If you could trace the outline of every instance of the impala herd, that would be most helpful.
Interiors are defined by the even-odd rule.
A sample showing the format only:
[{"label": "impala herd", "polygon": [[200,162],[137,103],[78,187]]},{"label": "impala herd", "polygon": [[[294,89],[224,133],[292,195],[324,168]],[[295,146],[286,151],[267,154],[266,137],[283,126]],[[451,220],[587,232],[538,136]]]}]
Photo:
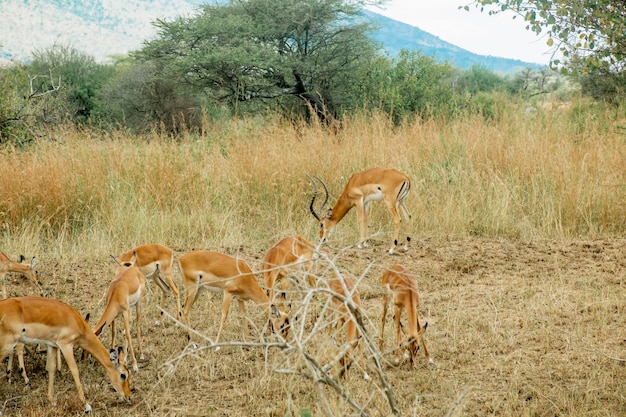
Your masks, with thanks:
[{"label": "impala herd", "polygon": [[[162,292],[159,314],[155,325],[160,324],[167,295],[172,294],[176,307],[176,317],[186,326],[191,340],[190,310],[202,289],[223,293],[223,303],[219,327],[214,343],[219,343],[232,300],[237,299],[242,313],[246,314],[244,301],[251,300],[266,314],[272,332],[288,340],[290,327],[289,314],[290,307],[286,295],[294,274],[304,276],[309,287],[314,288],[324,284],[310,270],[320,255],[320,245],[328,240],[336,226],[352,208],[356,206],[359,229],[358,248],[367,247],[368,210],[370,202],[382,199],[394,220],[393,240],[388,253],[393,254],[399,244],[401,215],[410,223],[411,216],[403,203],[410,190],[410,179],[393,168],[372,168],[352,175],[336,203],[323,215],[321,211],[329,198],[327,185],[318,177],[307,176],[314,187],[309,209],[320,225],[320,241],[317,246],[301,236],[286,237],[270,248],[262,261],[264,289],[246,260],[214,251],[197,250],[181,255],[178,260],[185,296],[181,308],[180,293],[173,274],[174,255],[172,250],[160,244],[147,244],[136,247],[116,257],[111,256],[116,264],[116,273],[108,288],[105,309],[93,328],[71,305],[55,299],[32,296],[7,298],[5,275],[11,271],[25,275],[40,287],[39,273],[34,269],[35,257],[28,263],[22,255],[16,263],[0,251],[0,281],[3,285],[4,299],[0,300],[0,361],[8,357],[7,374],[10,382],[14,354],[17,355],[21,374],[28,385],[29,381],[24,366],[24,344],[44,345],[47,351],[48,399],[54,405],[54,378],[63,356],[74,379],[80,399],[87,413],[92,409],[85,397],[73,351],[75,347],[83,349],[83,357],[91,355],[102,365],[115,389],[123,400],[131,402],[130,373],[126,367],[127,351],[134,372],[138,372],[139,366],[130,336],[131,308],[135,308],[136,336],[140,362],[144,357],[140,326],[141,304],[147,280],[152,280]],[[415,275],[401,265],[395,264],[383,269],[381,284],[384,290],[382,320],[379,348],[383,349],[385,324],[389,298],[393,302],[396,337],[395,351],[398,360],[402,355],[413,364],[420,345],[429,362],[434,364],[427,350],[424,339],[427,323],[421,327],[418,318],[419,297]],[[340,376],[349,368],[352,352],[360,340],[358,319],[361,303],[356,281],[347,274],[338,273],[324,285],[329,296],[327,303],[336,316],[337,326],[346,330],[338,361],[341,366]],[[120,316],[124,329],[124,345],[115,349],[115,321]],[[106,348],[98,337],[107,326],[111,327],[110,349]],[[314,209],[320,183],[326,194],[319,210]],[[408,331],[401,325],[402,310],[408,319]],[[410,239],[408,234],[403,249],[408,251]],[[296,292],[307,292],[300,284]]]}]

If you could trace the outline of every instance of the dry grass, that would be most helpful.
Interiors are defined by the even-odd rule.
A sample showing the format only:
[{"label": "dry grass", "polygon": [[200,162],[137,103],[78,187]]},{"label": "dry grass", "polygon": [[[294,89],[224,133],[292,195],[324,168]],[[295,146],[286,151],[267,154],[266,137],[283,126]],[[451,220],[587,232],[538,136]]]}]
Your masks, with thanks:
[{"label": "dry grass", "polygon": [[[368,270],[359,283],[367,331],[377,346],[381,307],[380,269],[396,261],[408,266],[417,274],[422,298],[420,317],[428,322],[427,341],[438,368],[431,368],[421,355],[417,368],[392,365],[393,327],[387,329],[383,370],[402,415],[509,415],[618,416],[626,411],[623,383],[626,376],[624,319],[626,312],[623,296],[626,274],[626,240],[620,239],[562,241],[472,238],[467,240],[426,240],[407,254],[386,256],[386,242],[379,241],[372,250],[361,251],[328,249],[325,253],[337,254],[336,265],[356,275]],[[267,415],[271,416],[300,415],[300,410],[310,408],[312,415],[327,415],[320,400],[325,397],[334,415],[351,415],[355,412],[328,387],[321,387],[303,375],[310,372],[298,349],[228,346],[216,351],[205,341],[197,339],[198,349],[187,343],[184,330],[167,319],[162,327],[153,327],[159,293],[153,286],[144,310],[144,341],[148,360],[131,382],[136,391],[132,407],[118,402],[101,368],[93,363],[80,363],[81,374],[96,415]],[[75,401],[75,388],[66,368],[57,379],[58,408],[50,408],[45,400],[46,380],[44,355],[27,356],[32,388],[24,387],[19,380],[10,385],[1,380],[4,415],[28,416],[82,414],[82,406]],[[101,314],[105,289],[112,275],[106,259],[94,264],[80,262],[42,265],[47,292],[72,303],[81,313]],[[392,414],[373,363],[365,348],[347,377],[338,381],[352,399],[371,416]],[[222,297],[204,293],[193,308],[191,318],[195,329],[210,338],[216,335]],[[307,325],[300,341],[314,334],[302,349],[324,365],[337,352],[326,329],[313,331]],[[234,304],[222,338],[226,343],[243,341],[238,308]],[[253,342],[277,342],[260,331],[266,320],[258,308],[249,304]],[[246,250],[238,252],[259,267],[261,253]],[[17,293],[35,290],[16,278],[11,286]],[[325,261],[320,261],[316,270],[327,277]],[[362,369],[370,375],[371,381],[362,380]],[[170,299],[166,307],[172,312],[173,303]],[[301,306],[294,301],[293,312]]]},{"label": "dry grass", "polygon": [[[94,318],[102,313],[106,288],[113,275],[108,256],[145,242],[160,242],[173,248],[178,256],[197,247],[241,255],[258,271],[265,251],[283,236],[297,233],[314,240],[317,225],[308,213],[309,185],[305,173],[322,175],[336,198],[351,172],[376,165],[396,167],[414,179],[408,205],[413,213],[415,245],[407,254],[387,255],[390,223],[382,207],[372,206],[373,247],[359,252],[350,247],[358,235],[353,213],[340,224],[330,245],[322,249],[333,260],[320,259],[314,270],[325,281],[335,266],[358,277],[366,329],[377,347],[382,306],[381,269],[398,261],[416,273],[422,298],[420,319],[429,323],[426,339],[437,367],[432,369],[423,359],[416,368],[391,364],[393,326],[388,326],[382,371],[402,416],[456,416],[616,416],[626,414],[626,337],[624,291],[626,283],[626,192],[625,139],[610,129],[611,112],[539,114],[532,120],[522,117],[511,107],[494,123],[476,119],[446,124],[435,122],[408,124],[395,129],[382,117],[349,120],[338,135],[313,127],[290,127],[271,122],[241,121],[225,126],[207,126],[201,137],[191,134],[173,141],[160,137],[130,138],[122,134],[69,131],[52,133],[52,139],[28,150],[0,152],[0,194],[0,248],[10,256],[36,254],[45,294],[66,301]],[[288,348],[244,346],[238,305],[232,305],[222,340],[234,343],[217,351],[199,338],[197,349],[186,341],[185,330],[166,319],[161,327],[153,326],[160,294],[152,284],[144,309],[143,334],[148,360],[132,380],[136,400],[129,406],[118,401],[100,367],[91,361],[78,364],[95,415],[230,415],[291,416],[352,415],[356,411],[331,388],[308,379],[312,369],[304,354],[324,365],[336,352],[331,331],[311,328],[312,317],[302,315],[304,305],[318,311],[324,307],[321,294],[309,304],[301,304],[303,295],[292,294],[292,313],[301,312]],[[12,416],[47,416],[83,414],[66,367],[57,378],[57,408],[47,405],[44,355],[29,354],[26,361],[32,387],[0,379],[0,412]],[[338,380],[346,396],[373,417],[393,413],[370,354],[364,348],[347,377]],[[220,295],[202,294],[190,314],[193,327],[210,338],[216,335],[221,305]],[[261,330],[266,321],[259,308],[248,306],[253,343],[277,342]],[[6,288],[15,296],[37,292],[31,283],[12,275]]]}]

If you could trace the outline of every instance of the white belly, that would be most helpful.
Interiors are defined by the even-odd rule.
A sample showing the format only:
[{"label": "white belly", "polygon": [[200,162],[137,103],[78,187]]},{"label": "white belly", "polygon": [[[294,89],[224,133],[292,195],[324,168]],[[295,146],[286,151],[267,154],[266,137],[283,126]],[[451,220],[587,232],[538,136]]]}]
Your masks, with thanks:
[{"label": "white belly", "polygon": [[49,340],[45,340],[26,336],[23,332],[22,334],[17,341],[26,344],[44,344],[49,346],[58,348],[59,346],[55,343]]}]

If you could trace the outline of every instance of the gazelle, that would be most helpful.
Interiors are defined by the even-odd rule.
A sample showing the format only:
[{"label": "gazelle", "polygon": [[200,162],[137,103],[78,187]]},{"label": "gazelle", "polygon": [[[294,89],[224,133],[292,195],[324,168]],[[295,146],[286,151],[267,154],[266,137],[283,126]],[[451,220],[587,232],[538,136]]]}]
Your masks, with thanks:
[{"label": "gazelle", "polygon": [[[3,290],[3,298],[7,298],[6,283],[6,274],[10,272],[19,273],[24,275],[32,281],[41,289],[41,284],[38,273],[34,268],[36,261],[35,257],[31,258],[30,264],[26,263],[26,259],[22,254],[17,262],[13,261],[4,253],[0,251],[0,282],[2,282]],[[26,384],[30,384],[24,366],[24,361],[23,357],[24,353],[24,348],[23,344],[18,344],[15,349],[15,353],[17,354],[19,367]],[[12,371],[12,367],[14,354],[10,352],[7,368],[7,375],[10,380],[10,375]]]},{"label": "gazelle", "polygon": [[274,286],[279,282],[281,286],[281,297],[285,300],[289,273],[295,269],[301,270],[307,277],[310,287],[315,287],[315,278],[308,273],[311,266],[311,260],[318,257],[313,244],[301,236],[287,237],[280,240],[277,244],[270,248],[264,258],[262,263],[264,282],[268,292],[269,299],[274,302]]},{"label": "gazelle", "polygon": [[[175,300],[176,306],[176,317],[180,317],[181,313],[180,296],[178,287],[173,278],[173,251],[167,247],[159,244],[146,244],[134,248],[120,255],[118,259],[121,263],[129,262],[132,258],[134,252],[136,256],[135,266],[147,277],[151,276],[156,285],[159,287],[162,293],[161,302],[161,309],[156,321],[156,326],[160,325],[160,318],[163,314],[163,310],[168,292],[171,292]],[[160,274],[153,274],[158,266]]]},{"label": "gazelle", "polygon": [[[244,300],[251,300],[259,306],[268,316],[272,323],[273,329],[280,332],[286,338],[289,328],[289,321],[286,313],[279,310],[270,300],[259,284],[248,263],[244,260],[220,253],[206,250],[199,250],[182,255],[179,259],[180,268],[182,272],[186,295],[183,310],[183,322],[189,327],[189,338],[191,338],[191,329],[189,318],[191,308],[202,288],[212,291],[224,291],[221,319],[215,343],[219,342],[228,313],[232,298],[238,299],[240,308],[243,314],[246,314]],[[247,334],[247,327],[244,323],[244,329]]]},{"label": "gazelle", "polygon": [[[419,322],[418,315],[419,297],[416,278],[408,269],[403,266],[398,264],[393,264],[390,268],[383,271],[382,278],[382,285],[385,291],[383,298],[383,307],[381,333],[379,345],[379,349],[382,351],[384,343],[384,333],[389,297],[392,297],[394,306],[394,316],[396,335],[397,354],[399,355],[402,350],[405,350],[405,357],[409,356],[411,364],[415,364],[415,359],[421,343],[426,358],[431,364],[435,364],[428,352],[424,338],[424,334],[427,328],[428,322],[422,328]],[[404,309],[409,325],[409,330],[408,335],[402,326],[401,321],[401,314]],[[402,341],[401,331],[405,334],[406,338]]]},{"label": "gazelle", "polygon": [[[141,337],[141,299],[145,291],[146,280],[139,268],[134,265],[136,254],[135,253],[129,262],[120,263],[111,255],[114,261],[118,263],[118,270],[115,278],[109,285],[106,297],[106,307],[101,317],[93,329],[96,336],[99,336],[103,330],[107,325],[111,325],[111,346],[115,345],[115,322],[116,318],[121,316],[123,320],[125,341],[125,347],[130,353],[132,366],[134,371],[138,373],[138,365],[131,340],[130,331],[131,307],[135,307],[136,314],[135,323],[140,357],[140,361],[144,359]],[[159,274],[159,266],[157,265],[153,274]]]},{"label": "gazelle", "polygon": [[23,274],[32,281],[40,288],[41,284],[38,273],[34,268],[36,263],[35,257],[32,257],[30,264],[27,263],[25,258],[22,254],[17,262],[13,261],[2,252],[0,252],[0,282],[2,282],[3,298],[7,298],[6,283],[5,278],[7,273],[12,272]]},{"label": "gazelle", "polygon": [[361,308],[360,296],[357,288],[352,278],[343,275],[342,277],[332,279],[328,282],[330,293],[330,306],[334,311],[337,318],[336,329],[341,329],[345,324],[346,330],[346,336],[343,344],[345,351],[341,356],[339,362],[341,369],[339,372],[339,376],[343,375],[351,366],[351,353],[358,344],[359,335],[358,326],[354,318],[354,314],[348,308],[346,299],[350,301],[355,305],[357,309]]},{"label": "gazelle", "polygon": [[[351,176],[333,208],[322,214],[321,212],[329,197],[327,185],[318,177],[316,178],[325,190],[325,200],[320,206],[319,212],[315,210],[314,205],[318,191],[316,181],[308,176],[313,185],[314,190],[310,205],[310,212],[320,223],[320,237],[322,244],[330,237],[335,227],[353,207],[356,207],[360,234],[357,248],[367,247],[368,212],[369,204],[373,201],[383,200],[394,221],[394,234],[389,253],[393,254],[398,244],[399,233],[403,215],[409,224],[409,232],[411,228],[411,216],[403,203],[410,191],[410,180],[406,175],[392,168],[372,168],[367,170],[355,173]],[[404,251],[408,250],[411,237],[407,236]]]},{"label": "gazelle", "polygon": [[73,351],[73,347],[79,347],[93,355],[106,371],[113,386],[123,400],[130,402],[131,393],[129,381],[129,374],[123,362],[124,352],[121,347],[117,350],[107,350],[90,328],[88,324],[73,307],[58,300],[31,296],[5,299],[0,301],[0,361],[13,351],[17,343],[38,344],[45,344],[47,348],[48,399],[54,406],[54,382],[57,363],[55,351],[60,350],[71,372],[77,388],[79,400],[83,403],[85,412],[91,411],[91,405],[86,401]]}]

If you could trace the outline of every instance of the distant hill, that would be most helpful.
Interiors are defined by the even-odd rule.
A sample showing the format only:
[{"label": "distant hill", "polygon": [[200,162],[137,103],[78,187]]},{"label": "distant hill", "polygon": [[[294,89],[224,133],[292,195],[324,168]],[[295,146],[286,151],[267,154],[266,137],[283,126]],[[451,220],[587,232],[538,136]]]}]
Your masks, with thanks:
[{"label": "distant hill", "polygon": [[[55,44],[69,45],[90,55],[102,62],[115,55],[121,55],[141,48],[143,41],[152,38],[156,32],[151,23],[158,18],[171,19],[178,16],[193,14],[198,5],[207,2],[202,0],[127,0],[119,3],[103,0],[82,1],[70,0],[0,0],[0,61],[27,61],[35,50],[48,48]],[[399,22],[370,11],[364,11],[366,17],[379,28],[370,35],[382,45],[385,52],[393,57],[402,49],[415,50],[441,61],[448,61],[458,68],[465,69],[478,64],[494,72],[510,73],[526,67],[540,67],[540,65],[514,60],[475,54],[444,41],[416,27]]]},{"label": "distant hill", "polygon": [[461,69],[467,69],[475,65],[481,66],[494,72],[511,73],[527,67],[540,68],[542,64],[530,63],[518,60],[476,54],[456,46],[416,27],[394,20],[373,12],[365,11],[365,14],[379,29],[371,34],[372,38],[381,43],[385,51],[391,56],[395,56],[402,50],[417,51],[426,56],[430,56],[440,61],[446,61]]}]

